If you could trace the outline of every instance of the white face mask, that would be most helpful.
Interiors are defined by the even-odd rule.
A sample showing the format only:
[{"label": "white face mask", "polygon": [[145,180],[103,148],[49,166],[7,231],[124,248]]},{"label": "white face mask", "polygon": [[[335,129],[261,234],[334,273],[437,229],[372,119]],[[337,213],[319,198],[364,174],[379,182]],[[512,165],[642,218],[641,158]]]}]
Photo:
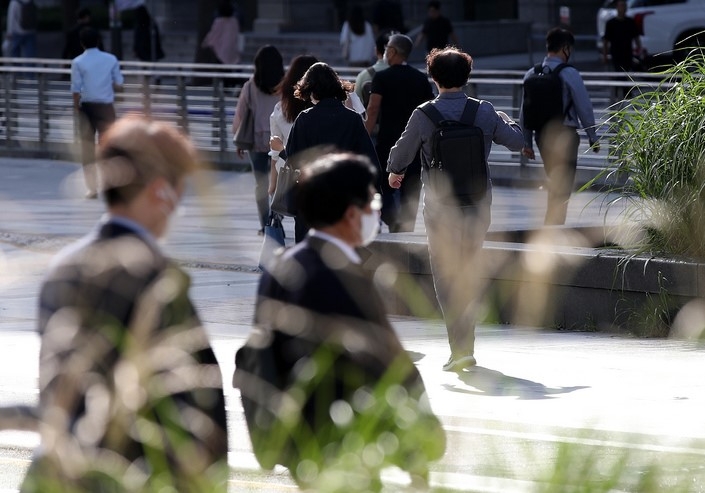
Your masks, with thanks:
[{"label": "white face mask", "polygon": [[380,220],[381,198],[379,194],[375,194],[371,204],[372,213],[363,213],[361,217],[361,230],[362,246],[368,246],[376,237],[380,228]]}]

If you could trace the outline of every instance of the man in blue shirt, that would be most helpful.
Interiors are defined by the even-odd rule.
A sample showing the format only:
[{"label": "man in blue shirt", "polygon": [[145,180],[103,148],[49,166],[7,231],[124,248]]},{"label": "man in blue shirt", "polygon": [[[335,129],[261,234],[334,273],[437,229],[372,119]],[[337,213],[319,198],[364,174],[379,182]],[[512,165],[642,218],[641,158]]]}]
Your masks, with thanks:
[{"label": "man in blue shirt", "polygon": [[82,161],[88,198],[96,198],[98,191],[97,173],[95,167],[95,137],[97,132],[99,138],[115,120],[116,116],[113,104],[115,91],[121,91],[124,81],[116,56],[99,50],[100,35],[95,29],[88,27],[81,30],[80,39],[85,52],[74,59],[71,66],[71,88],[73,95],[74,109],[78,117],[82,150]]},{"label": "man in blue shirt", "polygon": [[[578,70],[571,66],[567,66],[558,74],[562,82],[564,115],[563,120],[557,123],[549,123],[536,132],[526,127],[523,111],[520,117],[524,138],[523,155],[531,160],[536,158],[531,138],[535,138],[543,162],[547,180],[547,209],[544,221],[546,225],[563,225],[566,220],[568,202],[573,189],[577,166],[577,162],[580,139],[577,130],[582,126],[588,137],[590,147],[596,154],[600,149],[596,129],[594,113],[591,101],[583,80]],[[560,65],[569,61],[575,41],[573,34],[563,28],[553,28],[547,34],[546,40],[547,54],[541,64],[553,71]],[[524,82],[535,72],[532,67],[525,73]]]}]

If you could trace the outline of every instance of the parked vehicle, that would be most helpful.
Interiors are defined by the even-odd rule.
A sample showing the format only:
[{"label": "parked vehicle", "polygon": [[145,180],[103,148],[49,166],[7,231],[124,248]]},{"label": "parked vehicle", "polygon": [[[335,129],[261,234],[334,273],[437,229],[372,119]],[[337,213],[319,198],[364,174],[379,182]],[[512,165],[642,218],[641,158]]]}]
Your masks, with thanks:
[{"label": "parked vehicle", "polygon": [[[705,0],[627,0],[627,15],[634,18],[642,33],[641,41],[643,50],[641,56],[647,66],[653,66],[667,60],[681,61],[695,47],[705,47]],[[602,52],[602,39],[607,21],[616,15],[615,0],[606,0],[603,7],[599,9],[597,16],[598,50]]]}]

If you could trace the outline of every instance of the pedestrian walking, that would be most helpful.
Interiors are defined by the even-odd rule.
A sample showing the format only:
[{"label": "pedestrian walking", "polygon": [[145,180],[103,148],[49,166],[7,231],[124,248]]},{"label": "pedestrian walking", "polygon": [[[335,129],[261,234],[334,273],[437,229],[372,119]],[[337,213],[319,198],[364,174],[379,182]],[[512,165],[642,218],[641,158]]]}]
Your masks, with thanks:
[{"label": "pedestrian walking", "polygon": [[549,101],[536,101],[531,106],[542,112],[554,107],[559,107],[558,115],[550,115],[545,124],[536,125],[531,123],[534,118],[534,111],[527,108],[526,100],[527,92],[526,82],[536,74],[537,67],[528,70],[524,77],[524,99],[520,119],[524,134],[524,146],[521,153],[529,159],[536,159],[532,141],[536,141],[543,162],[547,180],[547,208],[544,224],[549,225],[561,225],[565,223],[568,204],[573,187],[577,166],[577,157],[580,140],[577,130],[581,125],[588,137],[590,146],[596,154],[600,149],[595,127],[595,120],[592,104],[582,78],[578,70],[567,64],[571,56],[575,41],[572,33],[562,28],[554,28],[547,33],[546,40],[547,55],[537,69],[543,74],[549,75],[555,71],[559,81],[558,90],[552,90],[544,97],[552,99],[560,95],[558,106]]},{"label": "pedestrian walking", "polygon": [[[257,52],[254,59],[254,75],[242,86],[232,126],[233,135],[237,134],[248,107],[254,118],[254,144],[252,149],[247,151],[255,179],[255,195],[260,225],[259,234],[263,234],[265,225],[269,215],[269,179],[271,167],[270,160],[270,116],[276,104],[280,99],[276,89],[284,75],[283,59],[278,49],[272,45],[264,45]],[[245,150],[237,149],[238,156],[243,157]]]},{"label": "pedestrian walking", "polygon": [[[280,95],[280,100],[275,105],[270,117],[270,142],[278,140],[284,148],[288,141],[289,134],[296,118],[302,111],[313,106],[312,102],[297,98],[294,93],[296,85],[310,67],[319,60],[313,55],[299,55],[292,60],[284,77],[276,88],[276,94]],[[285,165],[285,160],[280,157],[280,152],[270,148],[270,154],[272,158],[268,192],[271,197],[276,190],[278,171]]]},{"label": "pedestrian walking", "polygon": [[414,46],[411,38],[402,34],[392,34],[385,48],[384,57],[390,68],[375,74],[372,79],[369,102],[367,106],[366,128],[371,135],[375,133],[375,126],[378,125],[376,140],[376,150],[381,167],[379,188],[382,194],[383,204],[381,218],[392,233],[413,231],[415,226],[421,188],[421,163],[419,155],[407,167],[404,180],[399,190],[391,188],[384,173],[390,150],[402,133],[414,109],[421,104],[435,98],[427,75],[406,63]]},{"label": "pedestrian walking", "polygon": [[116,118],[114,103],[115,91],[122,91],[124,81],[117,58],[113,55],[102,51],[98,48],[100,37],[98,31],[90,27],[86,27],[79,33],[84,52],[73,60],[71,66],[71,86],[74,110],[78,120],[81,148],[81,155],[87,198],[97,198],[99,183],[99,171],[95,164],[95,145],[96,133],[99,140]]},{"label": "pedestrian walking", "polygon": [[375,52],[375,40],[372,25],[365,19],[363,10],[360,5],[355,5],[351,9],[347,19],[343,24],[340,35],[340,42],[342,50],[342,56],[347,65],[354,67],[364,67],[369,65],[374,58]]},{"label": "pedestrian walking", "polygon": [[[311,153],[320,153],[334,148],[343,151],[348,151],[367,156],[373,164],[378,165],[377,155],[371,139],[359,114],[344,105],[352,88],[352,84],[339,78],[338,74],[327,63],[319,62],[312,65],[297,84],[294,93],[296,97],[312,103],[312,107],[301,112],[296,119],[291,129],[285,149],[279,139],[273,139],[271,143],[272,149],[280,152],[279,156],[286,160],[290,159],[293,167],[298,168],[302,162],[311,161]],[[297,215],[295,219],[295,239],[297,243],[303,240],[309,228],[304,219]]]},{"label": "pedestrian walking", "polygon": [[[406,170],[420,150],[422,158],[422,179],[424,191],[423,214],[428,240],[428,247],[435,291],[448,333],[451,356],[442,368],[447,371],[459,371],[476,365],[474,350],[476,314],[480,290],[480,285],[481,247],[490,224],[490,208],[492,200],[491,183],[486,172],[482,197],[471,203],[445,199],[445,190],[438,187],[431,169],[434,152],[433,145],[436,126],[423,109],[425,105],[414,110],[402,134],[390,152],[387,166],[389,186],[399,188],[405,179]],[[495,110],[490,102],[468,98],[463,91],[472,70],[472,57],[457,48],[449,47],[441,50],[435,49],[426,57],[427,70],[437,87],[440,95],[430,103],[446,120],[460,121],[469,106],[477,108],[473,124],[481,130],[482,143],[466,154],[451,156],[454,161],[462,163],[464,172],[471,173],[473,166],[482,166],[486,171],[487,161],[493,142],[516,152],[522,148],[523,139],[520,127],[503,112]],[[479,158],[480,162],[472,162],[473,156]]]},{"label": "pedestrian walking", "polygon": [[10,0],[7,13],[6,30],[6,38],[10,43],[9,52],[11,57],[34,58],[37,52],[37,7],[33,0]]},{"label": "pedestrian walking", "polygon": [[160,31],[143,0],[140,5],[133,9],[134,27],[133,50],[136,58],[141,61],[146,62],[155,62],[164,58],[165,54],[162,47]]},{"label": "pedestrian walking", "polygon": [[426,43],[426,50],[429,52],[435,48],[441,49],[447,46],[451,42],[458,48],[460,45],[457,35],[456,36],[451,20],[441,14],[441,2],[436,0],[432,0],[428,3],[427,10],[427,17],[424,22],[421,32],[417,36],[415,43],[418,47],[425,39]]},{"label": "pedestrian walking", "polygon": [[[377,169],[365,156],[334,152],[303,165],[297,198],[299,213],[312,228],[303,241],[284,253],[260,279],[255,308],[254,329],[246,346],[238,351],[234,381],[240,389],[253,448],[263,468],[281,464],[287,467],[299,486],[308,491],[345,492],[381,492],[380,470],[393,464],[410,473],[416,485],[428,482],[428,463],[441,457],[445,448],[445,433],[429,406],[422,378],[398,339],[388,319],[382,299],[370,277],[365,273],[358,249],[372,241],[378,230],[380,200],[375,189]],[[298,404],[287,413],[271,411],[272,406],[292,400]],[[272,365],[259,365],[266,358]],[[383,443],[395,443],[390,447],[379,445]]]},{"label": "pedestrian walking", "polygon": [[240,35],[240,24],[238,19],[235,15],[234,8],[229,0],[222,0],[218,6],[217,15],[212,24],[201,45],[204,49],[210,49],[214,58],[217,63],[234,65],[239,63],[241,58]]},{"label": "pedestrian walking", "polygon": [[633,18],[626,15],[627,8],[627,4],[626,0],[618,0],[616,3],[616,16],[608,20],[605,26],[605,31],[603,37],[603,63],[607,64],[609,54],[611,57],[612,65],[615,71],[620,72],[631,72],[635,70],[634,61],[634,49],[636,48],[636,53],[641,54],[641,49],[640,30]]},{"label": "pedestrian walking", "polygon": [[[371,83],[372,79],[376,73],[389,67],[388,63],[384,57],[384,53],[389,39],[389,33],[384,33],[377,36],[375,43],[375,51],[377,58],[376,62],[372,65],[364,69],[356,76],[354,90],[356,94],[366,109],[369,102],[369,98],[371,91]],[[373,137],[376,135],[376,131],[372,133]]]},{"label": "pedestrian walking", "polygon": [[[62,53],[62,58],[69,60],[72,60],[83,53],[84,49],[81,43],[80,36],[81,30],[87,27],[94,27],[92,24],[92,14],[90,8],[84,7],[78,10],[76,14],[76,22],[74,25],[66,34],[64,46]],[[97,46],[101,51],[104,50],[103,46],[102,37],[101,37]]]},{"label": "pedestrian walking", "polygon": [[173,126],[131,115],[116,122],[102,139],[97,156],[105,169],[102,194],[108,212],[94,231],[56,256],[42,284],[39,299],[38,329],[41,340],[39,371],[39,408],[41,441],[20,491],[26,493],[61,490],[82,493],[105,491],[135,491],[226,492],[229,473],[226,413],[221,372],[206,333],[189,297],[189,277],[178,265],[166,259],[158,245],[183,194],[188,176],[199,166],[194,145]]}]

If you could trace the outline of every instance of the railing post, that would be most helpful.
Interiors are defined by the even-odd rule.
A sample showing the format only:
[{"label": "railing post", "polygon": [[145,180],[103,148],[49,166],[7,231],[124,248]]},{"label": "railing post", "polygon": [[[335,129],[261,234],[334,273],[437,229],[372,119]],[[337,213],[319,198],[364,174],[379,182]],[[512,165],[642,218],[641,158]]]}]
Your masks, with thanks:
[{"label": "railing post", "polygon": [[12,103],[12,88],[16,85],[15,77],[15,73],[7,73],[3,76],[5,99],[4,109],[5,129],[5,134],[6,146],[10,147],[12,140],[13,132]]},{"label": "railing post", "polygon": [[185,80],[184,76],[177,76],[177,100],[179,105],[179,109],[180,125],[182,129],[185,133],[189,133],[188,104]]},{"label": "railing post", "polygon": [[213,96],[212,100],[214,105],[212,113],[217,117],[213,119],[213,134],[214,140],[217,139],[218,147],[220,155],[218,160],[223,160],[225,152],[227,151],[227,134],[226,130],[227,126],[225,120],[225,95],[223,81],[222,77],[213,77]]},{"label": "railing post", "polygon": [[151,76],[143,73],[142,78],[142,91],[143,109],[145,116],[150,117],[151,115],[151,103],[150,82]]},{"label": "railing post", "polygon": [[44,150],[45,145],[47,138],[49,122],[46,113],[46,103],[45,99],[46,91],[46,74],[39,71],[38,76],[38,127],[40,148]]}]

